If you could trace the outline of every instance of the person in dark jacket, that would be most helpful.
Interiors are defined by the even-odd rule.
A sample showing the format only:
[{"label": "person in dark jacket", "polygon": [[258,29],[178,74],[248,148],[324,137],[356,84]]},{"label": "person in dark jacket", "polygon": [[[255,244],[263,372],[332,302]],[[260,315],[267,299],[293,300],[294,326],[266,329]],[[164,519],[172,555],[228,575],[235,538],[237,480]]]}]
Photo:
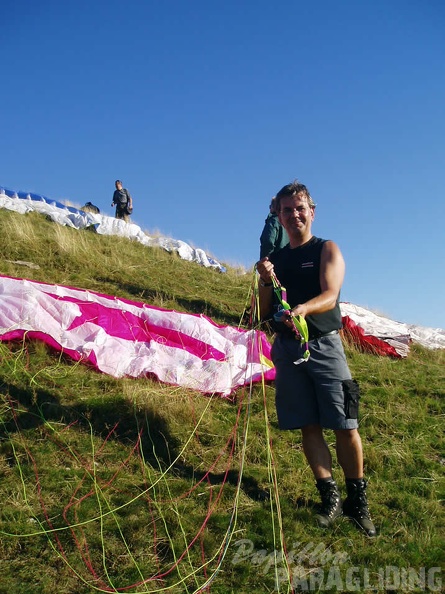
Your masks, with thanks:
[{"label": "person in dark jacket", "polygon": [[[271,354],[276,370],[275,397],[279,428],[286,430],[301,429],[303,451],[312,470],[321,499],[321,507],[317,517],[318,525],[327,529],[342,514],[348,516],[370,537],[377,534],[369,513],[364,475],[362,443],[358,430],[359,385],[352,378],[346,359],[339,331],[342,325],[339,298],[345,272],[345,263],[338,245],[332,241],[320,239],[312,234],[312,225],[315,214],[315,205],[305,185],[296,181],[283,187],[276,196],[276,208],[279,219],[289,235],[289,244],[271,256],[262,258],[257,264],[259,278],[259,304],[262,319],[273,319],[276,332]],[[323,434],[324,429],[332,429],[335,435],[337,459],[345,476],[347,497],[342,504],[339,488],[332,475],[332,459],[330,450]],[[303,356],[307,346],[298,338],[292,316],[304,318],[309,332],[309,358]],[[281,304],[273,283],[276,278],[287,291],[285,300],[291,309],[280,309]]]},{"label": "person in dark jacket", "polygon": [[275,197],[273,197],[269,206],[270,211],[265,221],[264,227],[260,237],[260,259],[270,255],[284,247],[289,241],[287,233],[279,221],[278,216],[275,210]]},{"label": "person in dark jacket", "polygon": [[123,188],[122,181],[120,180],[116,180],[115,185],[115,189],[111,206],[117,205],[116,206],[115,218],[124,220],[129,223],[129,216],[133,209],[132,197],[131,196],[127,189]]}]

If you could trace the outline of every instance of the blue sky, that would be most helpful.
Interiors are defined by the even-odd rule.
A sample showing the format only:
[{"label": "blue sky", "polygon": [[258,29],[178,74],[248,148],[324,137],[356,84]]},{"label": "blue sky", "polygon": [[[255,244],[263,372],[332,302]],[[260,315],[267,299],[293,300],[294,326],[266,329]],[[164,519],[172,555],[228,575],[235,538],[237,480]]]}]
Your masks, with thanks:
[{"label": "blue sky", "polygon": [[133,220],[149,233],[154,231],[204,249],[220,262],[251,268],[259,256],[259,239],[270,199],[283,185],[297,178],[307,185],[317,205],[313,234],[338,242],[348,266],[341,298],[402,322],[445,328],[444,228],[445,224],[445,4],[440,0],[348,0],[344,1],[256,0],[72,0],[2,0],[0,11],[2,30],[0,116],[0,184],[15,190],[36,192],[53,199],[81,205],[90,200],[110,216],[114,179],[122,179],[134,198]]}]

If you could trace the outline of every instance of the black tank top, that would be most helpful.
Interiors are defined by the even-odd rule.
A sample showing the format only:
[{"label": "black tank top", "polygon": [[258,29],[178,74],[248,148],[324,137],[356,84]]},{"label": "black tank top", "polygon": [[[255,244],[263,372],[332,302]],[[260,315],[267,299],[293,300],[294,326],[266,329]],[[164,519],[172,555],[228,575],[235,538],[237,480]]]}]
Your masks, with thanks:
[{"label": "black tank top", "polygon": [[[269,258],[274,265],[275,273],[282,286],[287,289],[287,301],[292,308],[307,301],[321,293],[320,278],[320,265],[321,253],[325,240],[313,236],[307,243],[294,249],[287,245]],[[342,321],[338,298],[335,306],[332,310],[319,314],[306,316],[310,338],[318,335],[340,329],[342,325]],[[280,332],[287,328],[282,324],[272,323],[274,329]],[[274,314],[279,308],[278,299],[275,295],[274,304]]]}]

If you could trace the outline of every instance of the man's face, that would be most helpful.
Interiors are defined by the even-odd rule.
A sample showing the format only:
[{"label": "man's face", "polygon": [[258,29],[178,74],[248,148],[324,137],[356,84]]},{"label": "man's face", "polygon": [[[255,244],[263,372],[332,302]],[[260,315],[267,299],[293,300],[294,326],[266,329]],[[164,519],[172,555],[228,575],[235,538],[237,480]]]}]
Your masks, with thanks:
[{"label": "man's face", "polygon": [[122,188],[122,183],[118,182],[117,181],[115,185],[117,190],[121,190]]},{"label": "man's face", "polygon": [[291,235],[303,235],[311,230],[311,225],[314,218],[314,208],[309,206],[306,195],[300,193],[295,196],[282,198],[280,202],[279,220],[290,236]]}]

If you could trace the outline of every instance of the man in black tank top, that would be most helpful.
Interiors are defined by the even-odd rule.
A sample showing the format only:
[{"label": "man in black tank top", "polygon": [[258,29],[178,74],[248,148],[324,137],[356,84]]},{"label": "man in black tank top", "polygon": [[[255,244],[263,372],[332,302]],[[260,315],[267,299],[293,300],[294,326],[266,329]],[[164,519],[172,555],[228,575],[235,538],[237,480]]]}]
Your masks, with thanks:
[{"label": "man in black tank top", "polygon": [[[270,321],[276,333],[271,355],[276,369],[276,407],[280,429],[301,429],[303,450],[314,475],[321,498],[321,506],[317,519],[320,526],[327,529],[342,513],[349,517],[369,536],[375,536],[376,531],[369,513],[366,494],[366,482],[363,476],[363,451],[358,426],[359,387],[351,375],[338,331],[342,325],[339,301],[345,270],[345,265],[340,249],[333,241],[320,239],[312,235],[312,224],[315,214],[315,205],[305,185],[296,181],[283,187],[276,195],[276,207],[280,222],[287,231],[290,243],[269,258],[264,258],[257,263],[257,270],[260,276],[259,295],[261,318]],[[332,429],[335,433],[337,458],[345,476],[347,496],[343,502],[337,485],[332,476],[332,456],[323,434],[323,429]],[[309,337],[309,358],[305,357],[306,348],[296,337],[292,315],[306,320]],[[274,288],[276,279],[287,291],[285,300],[291,309],[279,313],[282,306]]]}]

